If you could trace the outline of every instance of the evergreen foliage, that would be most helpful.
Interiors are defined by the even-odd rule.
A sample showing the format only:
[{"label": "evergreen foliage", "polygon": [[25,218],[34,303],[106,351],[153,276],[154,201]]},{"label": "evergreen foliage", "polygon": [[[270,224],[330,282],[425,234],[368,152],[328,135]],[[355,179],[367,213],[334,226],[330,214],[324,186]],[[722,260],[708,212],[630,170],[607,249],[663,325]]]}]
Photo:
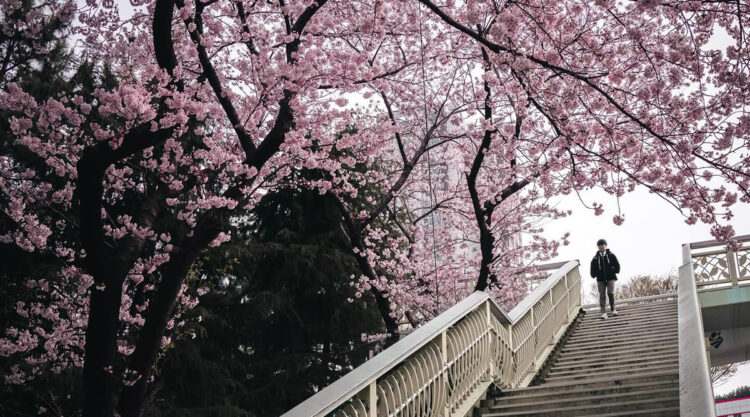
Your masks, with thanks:
[{"label": "evergreen foliage", "polygon": [[332,197],[308,190],[284,189],[279,192],[266,195],[255,209],[242,237],[206,254],[194,271],[193,281],[210,287],[194,314],[202,319],[186,327],[188,333],[165,355],[161,377],[163,386],[151,416],[277,416],[338,378],[366,359],[371,346],[361,341],[361,332],[382,332],[381,321],[371,298],[356,298],[350,283],[352,274],[358,274],[357,266],[341,222],[341,214]]},{"label": "evergreen foliage", "polygon": [[719,395],[715,397],[715,401],[720,401],[741,398],[750,397],[750,386],[745,385],[738,387],[734,390],[728,393],[723,395]]}]

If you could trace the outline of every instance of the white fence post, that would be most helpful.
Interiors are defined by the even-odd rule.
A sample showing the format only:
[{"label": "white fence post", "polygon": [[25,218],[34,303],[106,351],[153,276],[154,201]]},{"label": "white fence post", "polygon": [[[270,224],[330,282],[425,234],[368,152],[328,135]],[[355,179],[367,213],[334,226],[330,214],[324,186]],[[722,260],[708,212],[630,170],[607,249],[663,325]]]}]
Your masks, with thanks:
[{"label": "white fence post", "polygon": [[369,413],[368,411],[369,417],[377,417],[378,410],[377,409],[377,381],[373,381],[369,384],[368,391],[368,400],[367,398],[368,403]]},{"label": "white fence post", "polygon": [[736,253],[730,250],[727,250],[726,254],[730,280],[733,287],[738,286],[738,278],[739,274],[738,271]]},{"label": "white fence post", "polygon": [[[486,326],[490,331],[490,335],[492,335],[493,326],[492,319],[491,305],[489,300],[485,303],[486,321]],[[497,365],[494,356],[491,356],[489,364],[490,370],[489,374],[490,380],[494,380],[497,374]],[[492,337],[490,343],[490,352],[494,351],[495,344],[498,343],[497,338]]]}]

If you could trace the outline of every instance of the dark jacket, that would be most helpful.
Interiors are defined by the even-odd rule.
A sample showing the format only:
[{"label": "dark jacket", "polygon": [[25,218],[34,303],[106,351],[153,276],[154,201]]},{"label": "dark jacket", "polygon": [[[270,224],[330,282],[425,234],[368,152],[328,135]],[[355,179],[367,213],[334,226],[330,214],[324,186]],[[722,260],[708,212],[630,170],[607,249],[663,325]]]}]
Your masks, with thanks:
[{"label": "dark jacket", "polygon": [[597,281],[604,282],[611,280],[617,280],[616,274],[620,272],[620,265],[615,255],[607,249],[604,256],[600,256],[598,250],[591,262],[590,273],[592,278],[596,278]]}]

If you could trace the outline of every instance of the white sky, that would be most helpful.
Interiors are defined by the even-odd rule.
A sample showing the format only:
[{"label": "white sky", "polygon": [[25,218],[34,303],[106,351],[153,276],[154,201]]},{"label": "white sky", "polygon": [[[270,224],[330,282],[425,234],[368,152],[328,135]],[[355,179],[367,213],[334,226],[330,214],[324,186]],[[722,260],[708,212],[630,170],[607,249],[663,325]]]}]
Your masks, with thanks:
[{"label": "white sky", "polygon": [[[617,212],[616,198],[599,190],[581,194],[590,207],[592,200],[604,204],[605,212],[600,216],[596,216],[582,205],[575,194],[562,197],[557,208],[573,210],[573,214],[563,219],[550,222],[545,225],[545,235],[549,238],[555,238],[570,231],[570,245],[561,248],[555,261],[579,259],[582,265],[581,270],[585,283],[589,283],[589,262],[596,250],[596,241],[600,238],[606,239],[612,252],[616,254],[622,266],[619,282],[623,282],[636,275],[643,274],[661,275],[676,271],[681,262],[681,245],[685,243],[714,239],[710,234],[710,226],[703,224],[687,225],[678,211],[662,199],[641,189],[636,189],[633,193],[625,194],[620,200],[620,206],[626,221],[620,226],[614,224],[611,219]],[[715,394],[723,394],[743,385],[750,385],[750,363],[745,363],[734,376],[721,385],[714,387]],[[737,235],[750,234],[750,204],[739,204],[734,207],[735,218],[731,222]]]},{"label": "white sky", "polygon": [[[570,245],[560,248],[558,260],[580,259],[586,273],[588,273],[588,262],[596,251],[596,241],[600,238],[606,239],[612,252],[616,254],[622,266],[621,277],[626,279],[634,275],[643,274],[651,274],[660,275],[674,272],[681,263],[681,245],[685,243],[714,239],[710,234],[710,226],[700,223],[693,225],[686,224],[683,217],[676,209],[660,198],[638,187],[633,193],[625,194],[620,200],[621,210],[625,217],[625,222],[620,226],[614,225],[612,218],[617,212],[617,203],[615,197],[598,190],[582,193],[585,202],[590,206],[592,202],[604,203],[605,213],[596,217],[592,210],[586,209],[575,194],[561,197],[556,208],[569,209],[574,212],[568,217],[545,224],[545,235],[549,238],[559,237],[566,232],[570,232]],[[737,235],[750,234],[750,204],[737,204],[733,209],[735,217],[729,224],[733,226]]]}]

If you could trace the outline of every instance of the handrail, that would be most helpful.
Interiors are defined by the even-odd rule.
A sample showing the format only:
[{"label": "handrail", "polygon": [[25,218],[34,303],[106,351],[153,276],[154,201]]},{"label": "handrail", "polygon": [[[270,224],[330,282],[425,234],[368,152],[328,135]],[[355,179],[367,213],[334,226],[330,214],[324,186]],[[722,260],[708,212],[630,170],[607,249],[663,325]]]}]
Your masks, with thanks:
[{"label": "handrail", "polygon": [[[741,281],[750,281],[750,249],[746,246],[736,252],[726,248],[724,243],[714,240],[695,242],[684,245],[689,255],[687,259],[691,262],[696,286],[701,287],[737,287]],[[750,235],[741,235],[731,239],[740,242],[750,242]],[[696,251],[694,250],[713,248],[709,251]]]},{"label": "handrail", "polygon": [[703,328],[701,312],[693,270],[693,266],[690,243],[683,246],[683,265],[679,266],[678,279],[678,320],[679,358],[680,416],[685,417],[716,417],[716,412],[714,402],[713,390],[709,373],[709,366],[708,351]]},{"label": "handrail", "polygon": [[[575,265],[569,265],[572,263],[578,261],[570,261],[552,264],[550,265],[558,268],[549,276],[516,306],[507,314],[510,320],[514,322],[518,320],[530,307],[546,294],[548,290],[552,288],[559,279],[567,273]],[[546,270],[546,265],[542,265],[537,269],[542,270]]]},{"label": "handrail", "polygon": [[[717,240],[708,240],[704,241],[694,242],[688,244],[691,249],[699,249],[716,246],[720,246],[726,244],[722,242]],[[750,242],[750,234],[746,235],[742,235],[736,236],[729,240],[734,240],[740,242]]]},{"label": "handrail", "polygon": [[490,384],[494,383],[501,387],[518,387],[527,385],[579,310],[581,303],[581,286],[578,260],[565,263],[534,290],[515,308],[507,315],[485,292],[475,292],[440,315],[286,413],[281,417],[365,416],[369,417],[402,416],[464,416],[482,396]]}]

